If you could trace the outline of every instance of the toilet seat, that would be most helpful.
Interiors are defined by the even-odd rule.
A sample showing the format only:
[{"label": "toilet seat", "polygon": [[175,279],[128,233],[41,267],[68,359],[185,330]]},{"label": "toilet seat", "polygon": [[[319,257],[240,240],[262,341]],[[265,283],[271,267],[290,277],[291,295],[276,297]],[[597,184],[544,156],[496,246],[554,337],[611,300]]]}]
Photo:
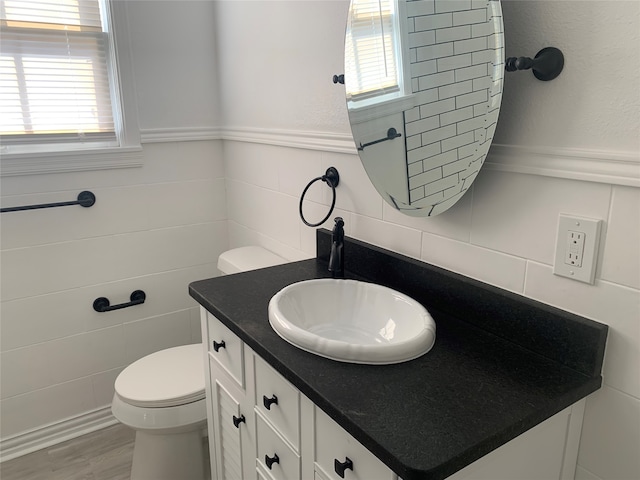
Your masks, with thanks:
[{"label": "toilet seat", "polygon": [[203,353],[202,343],[165,349],[146,356],[131,364],[120,373],[115,382],[115,392],[122,401],[134,406],[148,408],[163,408],[189,404],[205,398],[205,381]]}]

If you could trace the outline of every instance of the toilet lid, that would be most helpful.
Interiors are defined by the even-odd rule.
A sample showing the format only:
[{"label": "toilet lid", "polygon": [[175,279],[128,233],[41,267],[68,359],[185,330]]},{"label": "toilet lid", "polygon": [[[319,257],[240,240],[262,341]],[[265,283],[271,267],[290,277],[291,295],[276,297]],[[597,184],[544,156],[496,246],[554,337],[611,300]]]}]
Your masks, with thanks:
[{"label": "toilet lid", "polygon": [[194,344],[166,349],[146,356],[134,362],[120,373],[115,382],[115,391],[124,401],[134,406],[147,407],[164,407],[181,405],[202,399],[205,395],[205,382],[203,348],[202,344]]}]

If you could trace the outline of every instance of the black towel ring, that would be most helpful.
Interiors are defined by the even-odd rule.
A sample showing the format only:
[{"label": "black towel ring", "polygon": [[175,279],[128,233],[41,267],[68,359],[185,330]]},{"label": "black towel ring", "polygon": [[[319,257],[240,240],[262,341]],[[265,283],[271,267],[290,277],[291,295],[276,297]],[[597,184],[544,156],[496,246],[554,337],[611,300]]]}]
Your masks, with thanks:
[{"label": "black towel ring", "polygon": [[[299,206],[299,214],[304,224],[310,227],[317,227],[323,224],[331,215],[335,206],[336,200],[336,188],[339,183],[339,173],[335,167],[329,167],[326,171],[325,175],[313,179],[304,189],[301,196]],[[304,217],[302,207],[305,194],[314,182],[321,180],[331,187],[333,195],[331,206],[329,211],[325,217],[320,222],[313,224],[307,221]]]}]

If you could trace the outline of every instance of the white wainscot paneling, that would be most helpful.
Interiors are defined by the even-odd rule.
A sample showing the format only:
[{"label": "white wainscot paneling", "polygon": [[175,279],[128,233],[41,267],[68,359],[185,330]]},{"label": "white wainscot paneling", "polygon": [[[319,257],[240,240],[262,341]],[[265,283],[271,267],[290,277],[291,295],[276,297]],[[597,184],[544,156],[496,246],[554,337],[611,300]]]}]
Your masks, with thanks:
[{"label": "white wainscot paneling", "polygon": [[[324,173],[329,166],[334,166],[340,174],[340,183],[336,190],[337,198],[335,207],[370,217],[382,219],[383,199],[378,193],[369,179],[362,164],[357,156],[348,154],[332,153],[324,153],[322,171],[318,176]],[[325,191],[323,204],[330,205],[332,197],[331,189],[327,187]]]},{"label": "white wainscot paneling", "polygon": [[[204,265],[175,270],[118,281],[16,300],[2,303],[2,351],[9,350],[112,326],[173,311],[181,310],[196,305],[194,300],[188,294],[188,285],[193,281],[217,275],[216,265],[211,263]],[[108,297],[113,304],[128,301],[130,293],[139,289],[145,291],[147,298],[144,304],[135,307],[104,313],[95,312],[92,307],[93,301],[99,297]]]},{"label": "white wainscot paneling", "polygon": [[[147,229],[147,217],[140,213],[148,210],[144,192],[145,188],[138,186],[123,186],[115,188],[89,188],[85,186],[81,190],[90,190],[96,197],[96,202],[93,206],[86,208],[75,206],[7,213],[2,216],[1,240],[3,249],[17,248],[70,241]],[[1,198],[3,207],[47,203],[76,200],[79,190],[49,193],[21,195]]]},{"label": "white wainscot paneling", "polygon": [[224,145],[225,172],[228,179],[245,182],[253,185],[273,190],[278,190],[279,186],[279,179],[278,170],[276,166],[280,155],[292,150],[282,147],[250,143],[227,141]]},{"label": "white wainscot paneling", "polygon": [[[3,214],[1,235],[2,249],[9,249],[121,234],[173,226],[219,221],[226,218],[225,188],[223,179],[212,179],[156,184],[92,189],[97,201],[92,207],[84,208],[78,206]],[[3,205],[12,206],[76,200],[78,191],[49,194],[34,194],[3,198]]]},{"label": "white wainscot paneling", "polygon": [[579,465],[576,468],[575,480],[603,480],[601,479],[585,469]]},{"label": "white wainscot paneling", "polygon": [[160,183],[221,178],[225,177],[222,150],[222,143],[219,139],[210,141],[166,142],[144,144],[145,167],[143,173],[145,183]]},{"label": "white wainscot paneling", "polygon": [[118,252],[118,256],[116,260],[119,279],[155,273],[176,269],[216,262],[218,253],[226,246],[226,221],[217,222],[158,229],[113,237],[111,248]]},{"label": "white wainscot paneling", "polygon": [[522,293],[524,285],[524,279],[526,267],[526,260],[484,248],[438,236],[429,234],[425,232],[422,237],[422,246],[421,259],[425,261],[499,287],[518,293]]},{"label": "white wainscot paneling", "polygon": [[[323,152],[311,150],[284,148],[280,147],[278,151],[277,159],[276,163],[278,172],[279,190],[282,192],[293,196],[299,198],[303,190],[310,181],[315,178],[325,174],[327,167],[322,167]],[[315,186],[310,188],[306,198],[320,202],[325,195],[325,189],[329,189],[324,182],[318,181],[324,188],[320,189],[321,195],[314,195],[313,191]]]},{"label": "white wainscot paneling", "polygon": [[603,279],[640,289],[640,188],[614,186],[611,214],[605,233],[601,275]]},{"label": "white wainscot paneling", "polygon": [[147,204],[146,215],[149,228],[154,229],[175,226],[213,222],[226,219],[226,196],[224,179],[202,180],[156,184],[144,188],[144,194]]},{"label": "white wainscot paneling", "polygon": [[552,275],[552,267],[535,263],[528,262],[525,295],[538,300],[607,324],[609,328],[603,373],[605,384],[640,398],[640,291],[604,281],[597,280],[594,286]]},{"label": "white wainscot paneling", "polygon": [[76,415],[80,412],[86,412],[97,408],[90,376],[79,379],[4,399],[0,403],[2,419],[2,437],[6,438],[21,432],[39,427]]},{"label": "white wainscot paneling", "polygon": [[640,399],[631,396],[614,389],[605,387],[591,395],[587,400],[578,460],[578,465],[603,479],[623,479],[628,480],[640,478],[640,422]]},{"label": "white wainscot paneling", "polygon": [[190,307],[189,311],[191,334],[191,343],[202,343],[202,335],[200,321],[200,312],[199,307],[195,306],[191,308]]},{"label": "white wainscot paneling", "polygon": [[387,203],[383,202],[383,219],[388,222],[457,240],[465,242],[469,241],[473,201],[473,196],[470,190],[461,199],[445,212],[439,215],[431,217],[414,217],[408,216],[400,212]]},{"label": "white wainscot paneling", "polygon": [[190,310],[188,309],[124,324],[125,344],[125,356],[123,360],[127,365],[146,355],[163,349],[192,343],[191,338],[191,329]]},{"label": "white wainscot paneling", "polygon": [[0,383],[1,387],[0,392],[3,399],[19,395],[34,390],[39,389],[52,384],[50,377],[51,372],[49,363],[47,359],[47,355],[49,351],[47,344],[40,344],[34,346],[3,352],[0,358],[0,373],[1,371]]},{"label": "white wainscot paneling", "polygon": [[78,241],[66,242],[26,248],[20,248],[2,251],[2,299],[7,300],[32,296],[115,280],[120,253],[111,237],[98,237]]},{"label": "white wainscot paneling", "polygon": [[[114,280],[121,276],[131,276],[201,263],[205,263],[212,258],[205,257],[198,261],[192,259],[194,252],[180,252],[180,243],[174,244],[172,248],[166,243],[172,240],[186,240],[195,231],[203,234],[202,243],[216,239],[214,224],[204,224],[204,226],[194,226],[177,229],[158,230],[118,236],[92,238],[79,241],[58,243],[35,247],[15,249],[3,251],[3,299],[9,299],[41,294]],[[138,258],[146,258],[153,253],[160,254],[154,261],[150,260],[151,265],[126,261]],[[195,247],[198,241],[193,240],[182,243],[186,246]],[[202,246],[196,251],[204,253],[210,251]],[[205,235],[207,228],[209,234]]]},{"label": "white wainscot paneling", "polygon": [[353,224],[351,227],[351,235],[357,238],[365,241],[394,251],[415,258],[420,258],[422,234],[419,230],[413,229],[376,219],[355,214],[350,217]]},{"label": "white wainscot paneling", "polygon": [[299,199],[276,191],[238,181],[227,180],[227,197],[229,218],[251,229],[262,233],[276,240],[296,249],[300,249],[300,229],[302,224],[299,220],[298,207]]},{"label": "white wainscot paneling", "polygon": [[603,184],[490,171],[483,170],[476,180],[473,189],[474,201],[471,234],[471,243],[495,250],[552,265],[554,258],[558,217],[560,213],[565,213],[606,220],[608,216],[611,186]]},{"label": "white wainscot paneling", "polygon": [[114,387],[116,378],[125,367],[122,367],[95,374],[91,377],[95,398],[97,407],[110,406],[115,392]]},{"label": "white wainscot paneling", "polygon": [[[315,229],[307,227],[301,229],[301,241],[302,249],[293,248],[262,233],[251,229],[232,220],[228,221],[229,233],[229,242],[230,248],[255,245],[261,246],[291,261],[301,260],[311,258],[315,258],[316,251],[315,242]],[[307,241],[306,236],[313,237]]]},{"label": "white wainscot paneling", "polygon": [[124,352],[123,326],[117,326],[8,351],[2,353],[2,398],[6,398],[112,369],[123,365]]}]

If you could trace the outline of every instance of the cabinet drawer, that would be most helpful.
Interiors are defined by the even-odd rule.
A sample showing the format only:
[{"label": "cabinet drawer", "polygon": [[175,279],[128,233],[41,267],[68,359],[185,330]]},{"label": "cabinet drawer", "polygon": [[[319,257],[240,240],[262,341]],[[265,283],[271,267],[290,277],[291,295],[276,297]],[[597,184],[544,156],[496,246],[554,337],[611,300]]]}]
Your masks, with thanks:
[{"label": "cabinet drawer", "polygon": [[[393,472],[376,457],[358,442],[321,410],[316,407],[315,431],[316,459],[316,470],[320,470],[324,475],[333,480],[339,480],[343,478],[347,480],[392,480],[397,478]],[[336,462],[345,465],[342,469]]]},{"label": "cabinet drawer", "polygon": [[299,392],[286,380],[256,355],[255,360],[256,396],[256,408],[297,451],[299,451],[300,437],[299,417],[300,407]]},{"label": "cabinet drawer", "polygon": [[240,387],[244,389],[243,343],[236,335],[212,315],[207,313],[208,331],[208,350],[210,358],[223,368]]},{"label": "cabinet drawer", "polygon": [[262,469],[266,469],[275,480],[298,480],[300,477],[300,458],[297,454],[284,440],[281,436],[276,433],[260,414],[256,414],[257,434],[257,441],[258,451],[257,462]]}]

